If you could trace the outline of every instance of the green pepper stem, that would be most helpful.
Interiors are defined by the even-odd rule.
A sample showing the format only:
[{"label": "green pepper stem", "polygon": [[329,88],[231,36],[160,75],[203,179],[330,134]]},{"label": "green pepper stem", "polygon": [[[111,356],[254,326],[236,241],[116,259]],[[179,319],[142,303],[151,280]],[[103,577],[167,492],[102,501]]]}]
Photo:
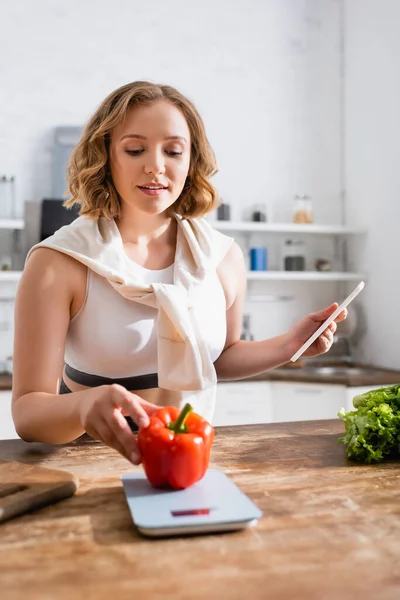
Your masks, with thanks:
[{"label": "green pepper stem", "polygon": [[183,432],[186,430],[185,425],[185,421],[189,414],[193,409],[193,407],[188,403],[187,402],[181,411],[173,427],[173,429],[176,433]]}]

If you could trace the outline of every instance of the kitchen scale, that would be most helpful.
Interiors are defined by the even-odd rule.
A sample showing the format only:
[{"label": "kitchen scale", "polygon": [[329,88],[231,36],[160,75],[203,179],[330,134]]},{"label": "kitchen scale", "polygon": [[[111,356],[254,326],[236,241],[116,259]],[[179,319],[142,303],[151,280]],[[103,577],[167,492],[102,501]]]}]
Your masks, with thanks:
[{"label": "kitchen scale", "polygon": [[209,469],[201,480],[192,486],[183,490],[157,489],[150,484],[144,473],[134,474],[125,474],[121,476],[126,498],[134,523],[139,531],[144,535],[154,537],[217,532],[238,530],[254,525],[263,514],[258,508],[221,470]]}]

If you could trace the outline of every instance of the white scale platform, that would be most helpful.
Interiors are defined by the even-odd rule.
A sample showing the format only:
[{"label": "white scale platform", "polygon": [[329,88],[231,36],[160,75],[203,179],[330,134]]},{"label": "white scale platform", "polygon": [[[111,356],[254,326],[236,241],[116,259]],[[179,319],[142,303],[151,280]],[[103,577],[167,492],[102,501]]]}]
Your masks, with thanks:
[{"label": "white scale platform", "polygon": [[144,535],[154,537],[239,530],[255,524],[262,514],[258,507],[220,470],[209,469],[203,479],[192,486],[183,490],[158,489],[153,487],[148,481],[144,473],[126,474],[121,477],[128,505],[134,522],[139,531]]}]

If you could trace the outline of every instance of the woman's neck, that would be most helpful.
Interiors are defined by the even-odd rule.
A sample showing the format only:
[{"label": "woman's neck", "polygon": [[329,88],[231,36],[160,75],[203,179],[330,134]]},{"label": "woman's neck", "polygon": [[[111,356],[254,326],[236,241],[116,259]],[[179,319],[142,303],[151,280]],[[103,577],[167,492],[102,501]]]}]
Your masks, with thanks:
[{"label": "woman's neck", "polygon": [[133,217],[124,216],[116,221],[117,226],[119,230],[125,251],[128,257],[143,267],[151,269],[163,269],[173,264],[176,250],[177,230],[177,222],[175,218],[168,217],[165,215],[141,215]]},{"label": "woman's neck", "polygon": [[124,244],[133,244],[139,246],[153,244],[170,244],[176,237],[176,220],[164,214],[158,215],[128,215],[124,214],[116,221],[122,240]]}]

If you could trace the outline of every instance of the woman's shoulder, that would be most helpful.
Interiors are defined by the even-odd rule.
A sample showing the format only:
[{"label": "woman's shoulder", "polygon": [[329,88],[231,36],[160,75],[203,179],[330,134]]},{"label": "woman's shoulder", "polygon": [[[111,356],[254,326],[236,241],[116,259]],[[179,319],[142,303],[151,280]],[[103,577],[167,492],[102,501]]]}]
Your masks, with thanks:
[{"label": "woman's shoulder", "polygon": [[32,252],[26,262],[22,277],[26,279],[29,278],[32,283],[43,281],[52,282],[56,285],[61,285],[65,284],[70,285],[72,289],[81,282],[86,282],[87,267],[73,258],[57,250],[50,248],[37,246]]},{"label": "woman's shoulder", "polygon": [[213,226],[213,222],[208,220],[206,217],[199,217],[190,219],[190,224],[204,253],[214,266],[218,268],[221,263],[226,257],[231,250],[234,243],[234,239],[221,232]]},{"label": "woman's shoulder", "polygon": [[87,281],[87,267],[73,258],[54,249],[39,246],[33,250],[26,262],[18,289],[18,298],[32,298],[34,303],[40,297],[43,304],[49,303],[49,306],[54,303],[61,306],[68,306],[71,319],[77,314],[85,301]]},{"label": "woman's shoulder", "polygon": [[243,252],[240,246],[237,242],[233,240],[233,241],[220,263],[218,267],[218,271],[224,272],[228,271],[231,272],[236,273],[236,277],[246,270],[245,262]]},{"label": "woman's shoulder", "polygon": [[[80,262],[68,255],[56,249],[43,246],[36,246],[30,254],[25,266],[25,269],[30,268],[30,269],[43,271],[48,269],[57,267],[74,271],[81,269],[86,270],[86,267]],[[62,275],[61,270],[59,275]]]},{"label": "woman's shoulder", "polygon": [[237,242],[233,241],[233,242],[219,265],[217,271],[220,281],[225,293],[226,303],[228,309],[232,306],[238,294],[245,293],[247,279],[246,266],[243,253],[241,248]]}]

